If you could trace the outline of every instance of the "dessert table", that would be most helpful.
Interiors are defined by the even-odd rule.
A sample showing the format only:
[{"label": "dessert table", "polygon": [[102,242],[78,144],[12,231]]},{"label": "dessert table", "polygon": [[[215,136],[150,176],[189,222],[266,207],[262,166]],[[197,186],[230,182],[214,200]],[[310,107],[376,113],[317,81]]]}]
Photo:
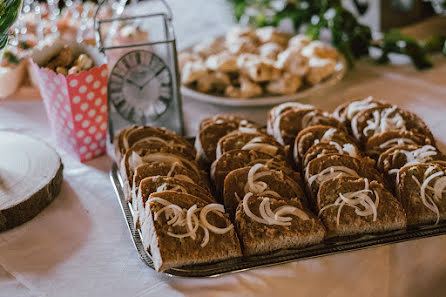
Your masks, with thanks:
[{"label": "dessert table", "polygon": [[[44,211],[31,221],[7,232],[0,233],[0,296],[182,296],[391,296],[444,296],[446,292],[446,235],[318,258],[247,271],[215,278],[198,279],[171,277],[153,271],[140,260],[132,242],[108,175],[112,162],[109,157],[103,156],[82,164],[56,147],[41,100],[13,97],[0,102],[0,130],[14,131],[43,139],[55,147],[61,155],[64,166],[64,180],[61,193]],[[435,67],[426,71],[417,71],[403,59],[392,65],[378,66],[367,60],[359,61],[341,83],[305,101],[329,111],[344,100],[373,96],[399,105],[420,115],[430,127],[438,142],[439,149],[446,153],[446,59],[440,55],[432,57]],[[221,35],[231,24],[231,13],[225,1],[169,1],[173,9],[180,48],[188,46],[205,36]],[[250,108],[232,108],[209,105],[183,97],[184,115],[187,133],[194,136],[201,118],[224,112],[242,114],[253,120],[264,124],[268,107]],[[210,13],[200,13],[200,20],[191,21],[193,7],[205,7]]]}]

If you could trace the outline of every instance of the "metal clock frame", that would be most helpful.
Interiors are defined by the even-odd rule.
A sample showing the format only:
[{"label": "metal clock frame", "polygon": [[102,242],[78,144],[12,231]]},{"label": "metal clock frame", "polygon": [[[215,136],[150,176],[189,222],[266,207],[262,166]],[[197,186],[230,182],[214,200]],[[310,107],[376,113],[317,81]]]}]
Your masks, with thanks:
[{"label": "metal clock frame", "polygon": [[[177,57],[176,40],[172,22],[172,11],[171,9],[165,0],[156,0],[162,4],[166,10],[166,12],[152,13],[138,15],[126,17],[120,17],[120,16],[108,19],[97,20],[97,16],[102,6],[108,0],[102,0],[95,13],[94,20],[94,25],[96,36],[96,43],[100,52],[104,54],[106,50],[110,50],[124,48],[129,48],[143,46],[150,46],[164,44],[172,48],[172,53],[168,51],[168,58],[173,60],[173,68],[172,79],[176,79],[175,90],[172,90],[172,94],[176,94],[178,111],[180,130],[181,135],[185,135],[182,102],[180,90],[180,80]],[[152,18],[154,17],[162,17],[164,26],[164,39],[152,42],[135,43],[116,46],[109,46],[105,45],[101,34],[100,25],[106,23],[113,23],[117,21],[121,21],[132,20],[142,18]],[[112,121],[108,115],[108,122],[110,141],[113,141],[113,136],[114,134]],[[122,13],[128,0],[120,0],[120,4],[122,8],[120,13]],[[144,2],[149,2],[154,0],[147,0]]]}]

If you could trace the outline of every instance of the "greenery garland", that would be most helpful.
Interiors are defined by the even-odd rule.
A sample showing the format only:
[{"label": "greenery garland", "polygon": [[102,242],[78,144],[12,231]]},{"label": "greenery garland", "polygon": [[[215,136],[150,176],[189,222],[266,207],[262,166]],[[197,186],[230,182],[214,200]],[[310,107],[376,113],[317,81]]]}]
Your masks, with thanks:
[{"label": "greenery garland", "polygon": [[0,0],[0,49],[2,49],[6,46],[8,39],[10,27],[11,28],[19,14],[21,8],[22,0]]},{"label": "greenery garland", "polygon": [[424,69],[432,67],[427,52],[442,51],[446,56],[446,44],[445,37],[433,36],[422,44],[398,30],[393,29],[386,33],[382,39],[378,41],[372,39],[371,31],[369,27],[359,23],[356,17],[349,11],[342,6],[342,0],[227,0],[233,3],[235,17],[238,21],[259,27],[266,26],[278,26],[280,22],[287,19],[291,20],[296,30],[304,28],[307,35],[315,39],[320,39],[321,34],[330,33],[332,43],[345,57],[349,65],[353,66],[355,60],[363,56],[368,56],[370,47],[380,48],[382,53],[376,62],[383,63],[389,62],[389,53],[397,53],[409,56],[416,69]]}]

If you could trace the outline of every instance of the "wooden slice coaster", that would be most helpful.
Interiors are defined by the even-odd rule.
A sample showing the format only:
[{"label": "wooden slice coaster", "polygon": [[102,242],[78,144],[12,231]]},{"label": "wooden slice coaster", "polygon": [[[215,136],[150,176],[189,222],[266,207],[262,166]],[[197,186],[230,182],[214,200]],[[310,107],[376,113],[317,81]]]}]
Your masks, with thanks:
[{"label": "wooden slice coaster", "polygon": [[63,179],[63,166],[60,158],[56,151],[45,143],[30,137],[12,132],[0,131],[0,231],[7,230],[24,223],[31,219],[41,211],[59,194]]}]

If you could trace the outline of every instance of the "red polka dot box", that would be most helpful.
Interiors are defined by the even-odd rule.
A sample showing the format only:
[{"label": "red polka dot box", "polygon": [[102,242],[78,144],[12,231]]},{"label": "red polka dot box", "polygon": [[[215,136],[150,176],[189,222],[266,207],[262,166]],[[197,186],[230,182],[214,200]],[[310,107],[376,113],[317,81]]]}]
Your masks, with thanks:
[{"label": "red polka dot box", "polygon": [[32,68],[41,93],[51,128],[58,144],[61,148],[83,162],[105,153],[106,149],[107,121],[107,66],[104,56],[95,48],[78,44],[68,44],[76,54],[86,53],[94,60],[96,66],[89,70],[65,76],[39,65],[45,65],[49,59],[58,53],[66,43],[42,49],[37,54],[33,55]]}]

